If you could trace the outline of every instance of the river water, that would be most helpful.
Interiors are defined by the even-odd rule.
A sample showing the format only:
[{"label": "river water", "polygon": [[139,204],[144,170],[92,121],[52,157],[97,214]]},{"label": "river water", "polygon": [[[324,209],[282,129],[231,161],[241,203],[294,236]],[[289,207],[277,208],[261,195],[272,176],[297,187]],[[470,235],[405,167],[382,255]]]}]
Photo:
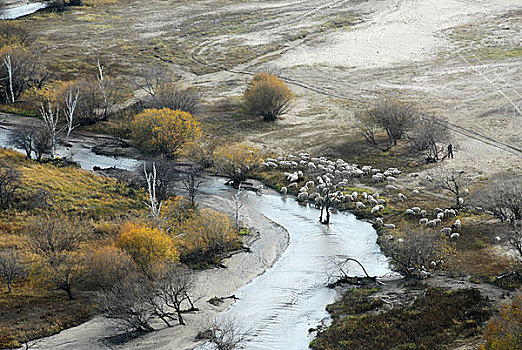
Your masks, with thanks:
[{"label": "river water", "polygon": [[[358,220],[350,213],[333,214],[329,226],[320,224],[318,218],[320,211],[300,204],[292,197],[286,198],[276,195],[264,194],[260,195],[250,192],[242,194],[242,203],[257,210],[273,221],[283,226],[288,230],[290,239],[288,247],[273,267],[234,293],[240,299],[226,311],[223,317],[235,320],[248,334],[245,349],[298,350],[307,349],[313,335],[307,331],[314,328],[329,316],[324,307],[335,300],[336,292],[326,287],[328,271],[332,271],[333,263],[347,257],[355,258],[363,264],[371,276],[392,275],[387,260],[376,243],[377,235],[370,223]],[[204,191],[219,195],[230,195],[231,189],[224,185],[224,179],[213,179],[205,185]],[[356,265],[350,266],[350,275],[364,275]]]},{"label": "river water", "polygon": [[34,2],[36,3],[31,3],[4,10],[4,12],[0,15],[0,19],[14,19],[28,15],[38,11],[48,6],[42,2]]},{"label": "river water", "polygon": [[[298,203],[294,198],[271,194],[260,195],[248,191],[241,194],[241,200],[243,204],[256,210],[288,230],[289,234],[289,245],[275,264],[263,274],[234,293],[240,299],[228,309],[223,316],[235,320],[248,334],[245,349],[296,350],[306,349],[314,334],[308,330],[330,319],[325,309],[326,305],[334,302],[336,295],[335,291],[326,287],[328,272],[332,270],[333,261],[339,261],[347,257],[354,258],[361,262],[372,276],[392,275],[387,260],[376,243],[377,235],[370,223],[358,220],[350,213],[333,214],[329,226],[321,225],[318,220],[319,210]],[[135,169],[141,162],[133,159],[97,155],[89,149],[96,142],[91,139],[80,140],[76,139],[72,148],[59,148],[58,154],[69,156],[85,169],[91,170],[93,166],[108,167],[116,167],[129,170]],[[226,186],[224,178],[210,178],[201,189],[205,192],[230,198],[235,192],[230,186]],[[10,130],[1,129],[0,134],[0,145],[5,147]],[[350,267],[350,275],[364,275],[358,266],[354,265]]]}]

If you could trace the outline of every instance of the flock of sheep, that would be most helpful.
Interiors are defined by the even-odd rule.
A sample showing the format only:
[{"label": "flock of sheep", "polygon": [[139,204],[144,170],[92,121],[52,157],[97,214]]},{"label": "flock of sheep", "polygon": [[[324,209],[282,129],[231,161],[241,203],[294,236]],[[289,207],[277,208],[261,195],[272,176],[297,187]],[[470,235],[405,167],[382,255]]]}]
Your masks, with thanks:
[{"label": "flock of sheep", "polygon": [[[368,165],[361,167],[355,164],[349,164],[340,158],[335,161],[330,160],[325,157],[312,157],[305,152],[298,155],[289,155],[285,157],[268,158],[261,164],[268,168],[287,170],[283,173],[289,184],[279,191],[285,196],[291,188],[298,191],[297,200],[303,202],[309,201],[319,208],[327,201],[334,205],[347,202],[355,202],[355,206],[359,211],[371,206],[370,214],[377,214],[385,208],[387,202],[379,193],[359,192],[346,193],[345,190],[351,179],[358,178],[365,178],[370,179],[377,184],[386,182],[385,191],[390,192],[398,192],[397,182],[402,172],[396,168],[390,168],[384,171]],[[418,216],[420,225],[432,228],[442,224],[443,220],[456,217],[458,212],[454,209],[443,209],[437,208],[431,213],[416,206],[406,210],[406,214],[413,217]],[[451,227],[443,227],[440,232],[454,239],[458,239],[461,228],[461,221],[456,219]],[[396,228],[396,224],[384,223],[381,218],[376,218],[374,226],[392,230]],[[396,197],[398,201],[404,202],[408,199],[404,194],[399,192]],[[309,180],[300,188],[298,183],[304,180],[305,175]],[[415,195],[419,194],[419,190],[413,190],[410,194]],[[417,177],[418,173],[411,173],[410,177]],[[429,218],[430,213],[434,217]]]}]

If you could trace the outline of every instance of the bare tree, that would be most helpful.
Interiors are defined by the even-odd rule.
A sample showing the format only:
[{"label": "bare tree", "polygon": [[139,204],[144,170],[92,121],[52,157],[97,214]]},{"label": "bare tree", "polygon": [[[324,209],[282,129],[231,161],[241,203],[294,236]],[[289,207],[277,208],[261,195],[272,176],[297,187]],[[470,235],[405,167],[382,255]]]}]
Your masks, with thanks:
[{"label": "bare tree", "polygon": [[245,341],[248,331],[242,329],[238,322],[232,318],[225,316],[219,319],[214,321],[209,333],[209,340],[215,350],[230,350],[237,349],[240,344]]},{"label": "bare tree", "polygon": [[[149,176],[153,171],[153,167],[156,167],[155,187],[156,195],[158,201],[165,201],[170,197],[175,195],[177,185],[180,179],[180,172],[176,169],[174,161],[163,157],[156,158],[152,163],[147,165],[150,171]],[[145,175],[145,181],[147,176]]]},{"label": "bare tree", "polygon": [[320,208],[320,215],[319,220],[322,224],[329,225],[330,221],[330,208],[335,204],[338,199],[342,194],[343,188],[338,186],[339,185],[330,182],[326,182],[326,187],[322,189],[322,195],[319,202]]},{"label": "bare tree", "polygon": [[426,272],[434,268],[432,262],[437,263],[453,254],[454,250],[447,237],[441,235],[437,232],[416,232],[406,231],[403,237],[399,239],[383,240],[381,245],[386,253],[391,257],[394,264],[400,273],[408,277],[420,277],[423,271]]},{"label": "bare tree", "polygon": [[158,227],[160,229],[164,220],[161,217],[161,210],[163,202],[158,199],[156,194],[157,178],[156,166],[154,162],[152,164],[152,170],[149,174],[146,169],[146,165],[144,162],[144,173],[147,184],[147,190],[149,197],[149,202],[145,203],[149,209],[150,215],[155,221]]},{"label": "bare tree", "polygon": [[515,174],[503,173],[493,178],[488,185],[475,191],[472,196],[472,203],[488,211],[498,218],[503,222],[507,222],[514,226],[517,221],[522,220],[522,176]]},{"label": "bare tree", "polygon": [[413,152],[425,152],[427,162],[436,162],[443,158],[443,153],[451,139],[451,136],[448,127],[448,123],[447,119],[438,117],[430,114],[422,114],[412,130],[408,132],[406,138]]},{"label": "bare tree", "polygon": [[[189,271],[173,266],[167,266],[159,275],[156,282],[156,292],[160,302],[168,307],[173,308],[175,311],[180,325],[185,325],[185,321],[183,320],[182,313],[188,311],[193,311],[197,310],[194,305],[194,303],[190,296],[193,283],[193,276]],[[170,327],[171,326],[166,319],[168,318],[172,319],[169,313],[165,312],[162,308],[155,307],[159,311],[155,313]],[[183,308],[186,303],[188,309]]]},{"label": "bare tree", "polygon": [[202,169],[192,164],[190,168],[187,172],[180,174],[180,179],[184,189],[186,190],[192,208],[196,208],[197,204],[196,203],[196,197],[199,192],[199,188],[203,181],[202,178]]},{"label": "bare tree", "polygon": [[23,276],[25,270],[18,250],[14,248],[9,248],[0,250],[0,276],[6,284],[8,288],[8,293],[11,293],[12,289],[11,285],[16,278]]},{"label": "bare tree", "polygon": [[13,147],[21,149],[25,152],[27,159],[31,159],[31,155],[34,149],[34,136],[36,131],[34,127],[28,126],[21,126],[14,129],[8,138],[8,144]]},{"label": "bare tree", "polygon": [[150,332],[154,330],[150,323],[153,317],[153,309],[150,304],[150,297],[154,292],[149,281],[144,280],[142,276],[131,273],[124,278],[118,280],[108,288],[97,293],[97,302],[105,311],[107,317],[115,321],[117,329],[127,332],[135,331]]},{"label": "bare tree", "polygon": [[[21,46],[12,46],[0,51],[0,88],[2,91],[2,99],[7,102],[14,103],[36,78],[38,71],[38,62],[36,56],[26,48]],[[40,82],[36,85],[41,85],[41,80]]]},{"label": "bare tree", "polygon": [[40,110],[41,115],[44,121],[45,130],[49,136],[50,143],[51,147],[51,157],[54,158],[55,156],[56,148],[60,131],[57,127],[59,118],[59,104],[57,101],[55,110],[54,110],[51,102],[47,99],[47,109],[45,108],[44,103],[41,103]]},{"label": "bare tree", "polygon": [[21,180],[20,182],[21,175],[19,171],[6,163],[0,161],[0,207],[6,207],[10,205],[11,201],[14,196],[15,192],[21,187]]},{"label": "bare tree", "polygon": [[44,154],[51,152],[51,148],[52,144],[51,142],[51,138],[48,132],[44,129],[40,128],[34,130],[33,139],[33,152],[35,153],[35,157],[37,161],[41,161]]},{"label": "bare tree", "polygon": [[30,241],[30,246],[35,253],[51,259],[56,254],[73,251],[77,250],[80,244],[85,237],[88,230],[85,223],[76,218],[68,216],[57,211],[35,217],[29,219],[26,231],[28,237]]},{"label": "bare tree", "polygon": [[437,187],[446,190],[450,192],[454,195],[455,204],[455,208],[459,208],[463,207],[466,201],[467,193],[467,188],[471,183],[470,179],[463,170],[450,170],[446,171],[439,171],[435,176],[435,183]]},{"label": "bare tree", "polygon": [[160,88],[169,82],[169,73],[164,69],[160,67],[153,67],[146,70],[142,71],[139,78],[135,80],[135,84],[137,88],[143,91],[147,96],[147,101],[141,101],[147,106],[150,102],[155,100]]},{"label": "bare tree", "polygon": [[66,131],[66,135],[65,139],[67,143],[68,142],[70,134],[75,127],[79,126],[74,124],[74,114],[78,101],[80,91],[78,87],[75,94],[72,89],[68,89],[65,96],[65,100],[64,113],[66,121],[66,125],[64,127]]},{"label": "bare tree", "polygon": [[[359,129],[363,137],[370,143],[374,146],[379,148],[378,143],[376,137],[379,131],[379,125],[377,124],[375,116],[367,111],[356,111],[354,116],[356,123],[357,128]],[[389,145],[388,147],[382,150],[389,149]]]}]

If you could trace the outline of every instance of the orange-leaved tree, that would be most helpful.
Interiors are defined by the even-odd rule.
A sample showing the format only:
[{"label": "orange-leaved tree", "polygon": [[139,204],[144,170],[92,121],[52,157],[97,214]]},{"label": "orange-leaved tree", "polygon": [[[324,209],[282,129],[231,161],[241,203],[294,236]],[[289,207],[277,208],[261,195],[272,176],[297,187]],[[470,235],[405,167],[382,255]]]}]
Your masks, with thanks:
[{"label": "orange-leaved tree", "polygon": [[262,159],[257,149],[242,145],[235,146],[222,146],[216,149],[214,153],[214,161],[216,169],[222,174],[230,178],[233,185],[237,188],[241,182],[245,180],[261,167]]},{"label": "orange-leaved tree", "polygon": [[480,350],[511,350],[522,349],[522,293],[518,292],[513,298],[513,299],[502,304],[499,314],[491,319],[488,324],[484,335],[486,343],[480,346]]},{"label": "orange-leaved tree", "polygon": [[239,248],[240,244],[238,233],[228,216],[215,210],[203,209],[199,213],[183,221],[181,225],[175,231],[180,238],[181,252],[181,261],[185,263],[203,262],[210,263],[216,263],[221,255],[226,252]]},{"label": "orange-leaved tree", "polygon": [[144,268],[148,268],[161,261],[175,262],[179,262],[179,254],[171,237],[166,233],[155,228],[150,228],[144,224],[129,222],[124,225],[121,233],[117,241],[117,246],[127,252],[138,265]]},{"label": "orange-leaved tree", "polygon": [[274,75],[267,73],[259,73],[254,76],[251,86],[245,92],[243,96],[245,112],[251,115],[256,116],[261,115],[265,121],[271,121],[275,120],[280,116],[288,112],[291,102],[294,98],[294,94],[281,79]]},{"label": "orange-leaved tree", "polygon": [[175,158],[179,153],[185,143],[200,138],[202,134],[199,123],[190,113],[166,108],[161,109],[147,109],[135,116],[131,124],[131,135],[140,147],[153,153],[161,153],[170,158]]}]

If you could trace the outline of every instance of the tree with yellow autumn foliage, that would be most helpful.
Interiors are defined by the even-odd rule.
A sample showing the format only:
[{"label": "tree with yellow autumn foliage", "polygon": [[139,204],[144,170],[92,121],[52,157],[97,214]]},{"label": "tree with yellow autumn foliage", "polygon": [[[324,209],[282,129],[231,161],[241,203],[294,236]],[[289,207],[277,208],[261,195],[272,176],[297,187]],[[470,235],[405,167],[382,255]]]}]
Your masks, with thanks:
[{"label": "tree with yellow autumn foliage", "polygon": [[199,262],[212,263],[216,263],[221,255],[226,252],[239,248],[240,244],[238,233],[229,217],[222,213],[209,209],[203,209],[196,215],[190,217],[183,221],[175,230],[178,237],[180,237],[181,253],[181,261],[187,263],[195,263]]},{"label": "tree with yellow autumn foliage", "polygon": [[256,149],[242,145],[238,145],[233,147],[229,146],[223,146],[216,149],[214,153],[214,160],[215,166],[219,173],[229,177],[234,187],[238,187],[241,182],[245,180],[261,167],[262,158],[261,157]]},{"label": "tree with yellow autumn foliage", "polygon": [[245,92],[243,96],[245,112],[250,115],[255,116],[261,115],[265,121],[273,121],[282,115],[288,112],[291,102],[294,98],[294,94],[281,79],[274,75],[267,73],[259,73],[254,76],[251,86]]},{"label": "tree with yellow autumn foliage", "polygon": [[501,307],[499,314],[491,319],[488,324],[484,336],[486,343],[481,345],[479,349],[482,350],[511,350],[522,349],[522,293],[519,292],[510,300],[504,303]]},{"label": "tree with yellow autumn foliage", "polygon": [[179,153],[183,145],[187,142],[198,139],[202,135],[199,123],[190,113],[166,108],[161,109],[147,109],[135,116],[131,124],[131,134],[133,139],[137,142],[138,146],[152,153],[160,153],[170,158],[175,158]]},{"label": "tree with yellow autumn foliage", "polygon": [[175,262],[179,261],[179,253],[175,247],[174,242],[170,236],[164,232],[155,228],[151,228],[141,223],[137,223],[129,222],[123,226],[122,231],[117,241],[117,247],[123,250],[141,267],[146,269],[151,266],[159,262],[164,261]]}]

